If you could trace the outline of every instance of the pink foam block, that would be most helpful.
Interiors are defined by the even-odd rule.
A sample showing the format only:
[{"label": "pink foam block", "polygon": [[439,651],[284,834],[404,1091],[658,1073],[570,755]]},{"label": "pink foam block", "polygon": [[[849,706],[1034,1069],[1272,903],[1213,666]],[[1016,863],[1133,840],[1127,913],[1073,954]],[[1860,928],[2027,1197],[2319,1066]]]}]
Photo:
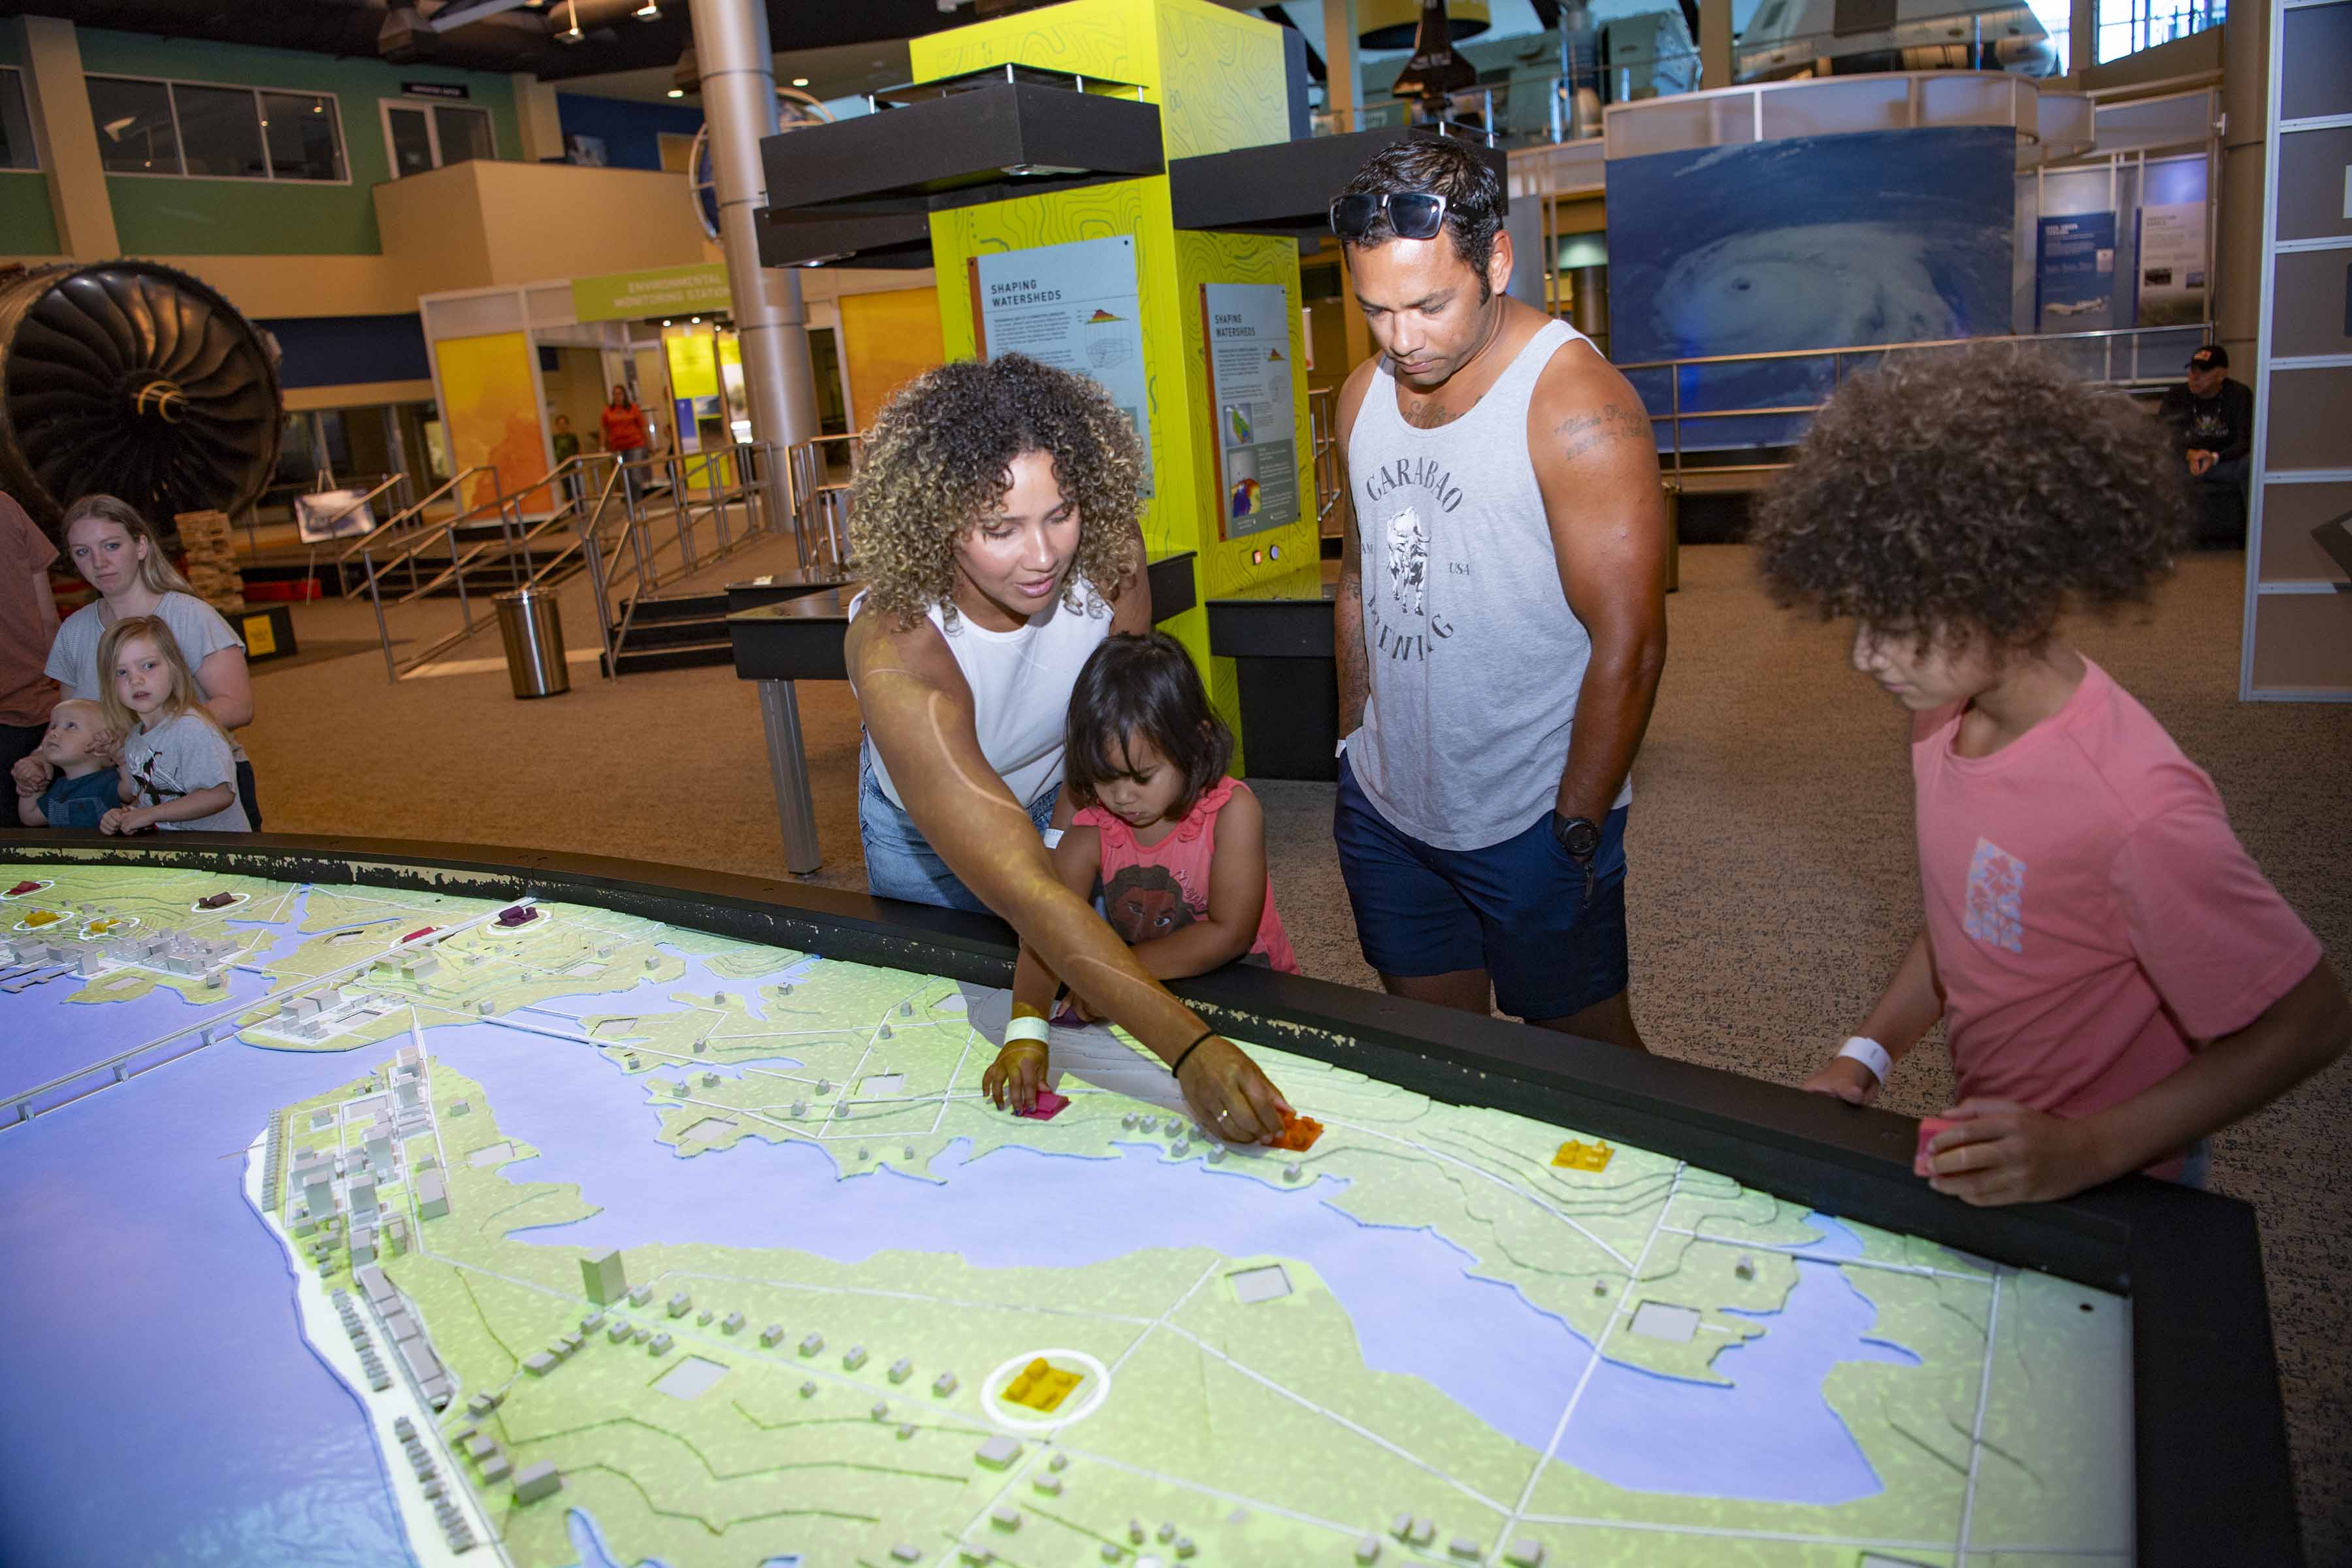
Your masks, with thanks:
[{"label": "pink foam block", "polygon": [[1040,1089],[1036,1094],[1034,1106],[1032,1110],[1015,1112],[1017,1116],[1042,1121],[1050,1120],[1071,1103],[1067,1098],[1049,1089]]},{"label": "pink foam block", "polygon": [[1929,1144],[1934,1138],[1946,1130],[1960,1123],[1956,1119],[1927,1118],[1920,1121],[1914,1168],[1914,1174],[1923,1177],[1931,1176]]}]

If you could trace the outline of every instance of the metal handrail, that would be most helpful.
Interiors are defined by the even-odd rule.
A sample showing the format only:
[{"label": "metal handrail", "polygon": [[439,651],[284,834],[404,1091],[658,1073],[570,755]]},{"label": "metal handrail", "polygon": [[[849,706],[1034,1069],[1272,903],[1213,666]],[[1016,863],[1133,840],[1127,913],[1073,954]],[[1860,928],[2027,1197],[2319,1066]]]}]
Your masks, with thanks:
[{"label": "metal handrail", "polygon": [[1332,511],[1347,495],[1343,460],[1338,444],[1336,414],[1339,387],[1310,388],[1307,395],[1310,432],[1311,467],[1316,493],[1316,515],[1318,537],[1331,537],[1326,524]]},{"label": "metal handrail", "polygon": [[360,535],[336,555],[335,563],[340,588],[343,597],[352,596],[344,568],[354,555],[372,554],[373,550],[394,540],[409,522],[419,521],[420,525],[415,531],[421,538],[436,531],[420,522],[426,509],[476,475],[487,472],[496,478],[496,468],[490,465],[476,465],[451,478],[367,534]]},{"label": "metal handrail", "polygon": [[[2063,332],[1772,351],[1629,363],[1615,366],[1624,375],[1666,372],[1670,407],[1647,415],[1654,426],[1667,423],[1671,440],[1666,471],[1678,480],[1686,473],[1682,428],[1686,420],[1804,416],[1819,413],[1827,402],[1685,411],[1682,406],[1684,370],[1791,361],[1829,361],[1832,394],[1852,371],[1846,363],[1850,358],[1948,351],[1991,343],[2042,349],[2053,344],[2096,342],[2102,353],[2101,374],[2084,378],[2088,384],[2135,388],[2173,380],[2177,372],[2152,377],[2142,374],[2140,349],[2143,339],[2158,334],[2176,341],[2194,330],[2200,343],[2211,342],[2215,323],[2205,322]],[[1714,475],[1778,472],[1790,465],[1779,463],[1706,464],[1695,470]],[[2126,342],[2130,353],[2126,373],[2118,376],[2116,348]],[[1750,450],[1767,450],[1794,445],[1793,441],[1751,443]]]},{"label": "metal handrail", "polygon": [[837,444],[846,447],[853,479],[862,469],[864,433],[853,432],[839,436],[821,436],[793,445],[786,451],[788,496],[799,565],[803,574],[824,567],[835,573],[845,572],[848,552],[845,518],[837,518],[832,506],[824,500],[829,494],[846,499],[845,487],[826,481],[830,465],[823,449]]}]

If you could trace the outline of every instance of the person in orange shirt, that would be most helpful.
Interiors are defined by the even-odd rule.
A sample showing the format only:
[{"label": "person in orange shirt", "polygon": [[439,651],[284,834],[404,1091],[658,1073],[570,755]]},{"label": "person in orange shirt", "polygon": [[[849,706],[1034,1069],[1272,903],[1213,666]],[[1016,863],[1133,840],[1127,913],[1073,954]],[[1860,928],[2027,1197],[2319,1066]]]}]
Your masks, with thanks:
[{"label": "person in orange shirt", "polygon": [[645,469],[637,465],[646,454],[648,436],[646,416],[634,400],[625,384],[614,384],[607,405],[601,413],[602,440],[606,450],[622,458],[624,479],[633,502],[643,490]]}]

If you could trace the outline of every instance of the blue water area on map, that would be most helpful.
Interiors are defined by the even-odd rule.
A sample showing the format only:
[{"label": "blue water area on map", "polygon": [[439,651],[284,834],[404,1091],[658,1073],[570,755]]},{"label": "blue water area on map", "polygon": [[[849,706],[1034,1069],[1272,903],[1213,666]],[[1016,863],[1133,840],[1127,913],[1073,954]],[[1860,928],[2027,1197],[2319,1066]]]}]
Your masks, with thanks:
[{"label": "blue water area on map", "polygon": [[[296,1320],[286,1258],[243,1201],[241,1152],[274,1109],[352,1080],[389,1053],[389,1044],[332,1055],[215,1047],[34,1119],[0,1140],[0,1257],[24,1260],[0,1295],[0,1425],[24,1435],[0,1469],[0,1563],[169,1563],[260,1568],[351,1568],[411,1562],[352,1394],[310,1352]],[[506,1134],[553,1152],[504,1168],[514,1178],[574,1181],[603,1212],[583,1224],[525,1234],[535,1243],[626,1247],[657,1240],[806,1247],[843,1259],[869,1256],[878,1246],[952,1250],[984,1267],[1064,1266],[1163,1246],[1295,1256],[1312,1265],[1350,1315],[1369,1365],[1419,1376],[1519,1441],[1542,1448],[1591,1358],[1586,1344],[1507,1287],[1473,1277],[1474,1258],[1429,1232],[1366,1226],[1328,1203],[1340,1184],[1270,1184],[1220,1168],[1133,1146],[1073,1172],[1071,1157],[1003,1149],[977,1161],[953,1147],[934,1163],[944,1184],[891,1173],[842,1182],[828,1151],[755,1141],[687,1160],[656,1142],[645,1084],[588,1048],[486,1022],[429,1030],[428,1046],[484,1085]],[[1868,1336],[1874,1314],[1833,1268],[1801,1262],[1799,1283],[1760,1338],[1718,1358],[1732,1388],[1681,1383],[1603,1362],[1592,1371],[1559,1453],[1565,1460],[1623,1486],[1826,1504],[1874,1492],[1879,1484],[1820,1392],[1834,1363],[1903,1357]],[[543,1021],[676,1007],[671,992],[744,995],[781,976],[718,977],[692,960],[684,978],[625,993],[558,998]],[[92,1009],[10,996],[0,1001],[9,1031],[102,1016],[103,1055],[146,1037],[139,1004]],[[582,1568],[619,1568],[583,1515]],[[1065,1216],[1051,1237],[1001,1219],[1044,1206]],[[1852,1252],[1852,1236],[1818,1215],[1822,1260]],[[576,1051],[585,1070],[545,1071],[548,1051]],[[54,1077],[55,1047],[22,1053]],[[299,918],[299,903],[266,928],[283,935]]]}]

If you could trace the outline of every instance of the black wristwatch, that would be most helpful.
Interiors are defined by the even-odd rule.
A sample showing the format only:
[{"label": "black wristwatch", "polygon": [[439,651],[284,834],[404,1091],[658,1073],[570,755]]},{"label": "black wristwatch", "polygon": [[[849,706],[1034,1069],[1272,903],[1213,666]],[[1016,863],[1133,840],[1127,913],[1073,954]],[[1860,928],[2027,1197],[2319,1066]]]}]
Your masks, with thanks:
[{"label": "black wristwatch", "polygon": [[1549,827],[1556,843],[1579,863],[1584,873],[1585,897],[1589,903],[1594,879],[1592,860],[1601,844],[1601,829],[1589,817],[1565,817],[1556,811],[1550,816]]}]

